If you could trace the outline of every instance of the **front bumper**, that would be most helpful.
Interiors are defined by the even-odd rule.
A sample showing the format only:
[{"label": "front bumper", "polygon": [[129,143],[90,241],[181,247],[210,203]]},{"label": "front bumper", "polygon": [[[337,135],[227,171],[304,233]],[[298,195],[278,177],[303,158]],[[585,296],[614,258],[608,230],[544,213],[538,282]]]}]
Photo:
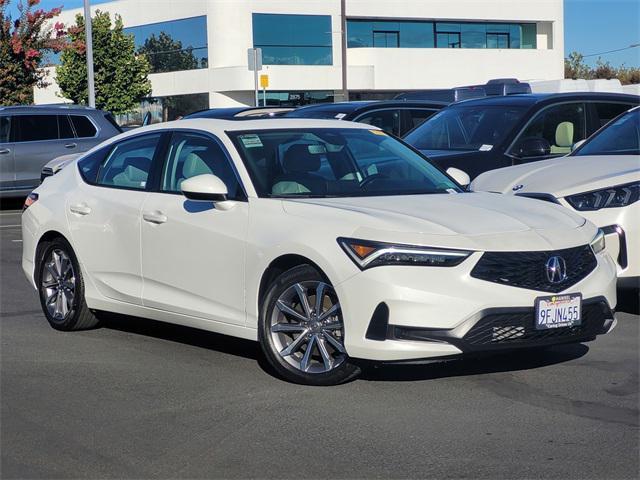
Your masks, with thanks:
[{"label": "front bumper", "polygon": [[[616,304],[616,264],[606,251],[597,255],[597,266],[586,277],[562,293],[582,293],[585,320],[580,328],[554,330],[543,339],[532,334],[535,299],[550,293],[494,283],[472,277],[471,271],[482,254],[477,252],[457,267],[436,267],[394,266],[370,268],[335,286],[345,321],[345,347],[350,357],[378,361],[399,361],[443,358],[468,352],[496,350],[592,340],[596,335],[608,332],[614,325],[613,308]],[[506,328],[503,333],[512,337],[510,341],[495,341],[493,334]],[[471,338],[471,333],[479,335],[480,340]]]}]

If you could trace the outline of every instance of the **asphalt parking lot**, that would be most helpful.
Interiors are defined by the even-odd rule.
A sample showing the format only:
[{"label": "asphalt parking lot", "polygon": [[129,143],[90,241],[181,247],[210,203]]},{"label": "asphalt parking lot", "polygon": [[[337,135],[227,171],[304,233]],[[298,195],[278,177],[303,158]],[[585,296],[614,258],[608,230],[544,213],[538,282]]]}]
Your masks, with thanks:
[{"label": "asphalt parking lot", "polygon": [[41,313],[36,293],[31,289],[20,268],[20,214],[6,206],[0,213],[1,275],[0,374],[2,478],[482,478],[546,478],[615,479],[639,477],[638,338],[637,298],[624,297],[622,308],[633,313],[618,313],[619,326],[609,335],[588,344],[555,347],[541,354],[519,353],[478,360],[422,366],[383,366],[365,371],[361,379],[339,387],[315,388],[288,384],[272,376],[255,343],[223,336],[129,317],[107,317],[103,329],[65,334],[50,329]]}]

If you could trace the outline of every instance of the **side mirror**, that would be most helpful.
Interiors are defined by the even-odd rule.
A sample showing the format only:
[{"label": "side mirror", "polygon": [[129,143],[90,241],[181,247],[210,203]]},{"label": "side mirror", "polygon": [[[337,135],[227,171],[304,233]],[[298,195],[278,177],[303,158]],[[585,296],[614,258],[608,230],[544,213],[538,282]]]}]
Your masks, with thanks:
[{"label": "side mirror", "polygon": [[222,180],[216,176],[211,174],[201,174],[182,181],[181,186],[182,193],[187,199],[196,201],[223,202],[227,201],[227,196],[228,192],[226,186]]},{"label": "side mirror", "polygon": [[550,155],[551,150],[551,146],[547,140],[543,138],[524,138],[516,147],[514,153],[517,156],[521,158],[536,157],[546,156]]},{"label": "side mirror", "polygon": [[586,139],[583,139],[573,144],[572,149],[572,151],[574,151],[584,144],[586,141]]},{"label": "side mirror", "polygon": [[468,174],[462,170],[452,167],[451,167],[446,170],[446,173],[450,176],[459,184],[465,187],[467,186],[472,182]]}]

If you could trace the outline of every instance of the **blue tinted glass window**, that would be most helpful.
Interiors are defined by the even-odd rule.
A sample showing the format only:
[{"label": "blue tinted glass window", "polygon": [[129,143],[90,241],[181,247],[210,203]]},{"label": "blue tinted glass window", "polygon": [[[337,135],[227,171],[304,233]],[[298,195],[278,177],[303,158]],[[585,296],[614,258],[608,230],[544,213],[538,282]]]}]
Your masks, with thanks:
[{"label": "blue tinted glass window", "polygon": [[254,47],[262,49],[264,64],[296,65],[329,65],[333,64],[332,53],[332,37],[331,16],[325,15],[257,14],[253,13],[253,39]]},{"label": "blue tinted glass window", "polygon": [[369,47],[392,48],[432,48],[434,44],[433,22],[393,21],[349,20],[347,27],[347,43],[349,48],[365,48]]},{"label": "blue tinted glass window", "polygon": [[522,33],[521,48],[526,49],[537,49],[537,41],[536,37],[537,31],[537,24],[522,24]]},{"label": "blue tinted glass window", "polygon": [[151,73],[207,68],[208,62],[207,22],[205,16],[195,17],[126,28],[124,32],[133,34],[138,52],[146,55],[151,65]]},{"label": "blue tinted glass window", "polygon": [[487,48],[487,44],[486,40],[487,34],[486,25],[482,24],[461,24],[461,48]]}]

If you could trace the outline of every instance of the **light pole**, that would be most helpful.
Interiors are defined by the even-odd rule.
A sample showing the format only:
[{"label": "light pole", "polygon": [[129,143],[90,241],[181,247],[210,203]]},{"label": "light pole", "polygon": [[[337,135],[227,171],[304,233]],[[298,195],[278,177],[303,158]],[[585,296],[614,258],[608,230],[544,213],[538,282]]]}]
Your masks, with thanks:
[{"label": "light pole", "polygon": [[87,69],[88,91],[88,102],[90,107],[95,108],[95,92],[94,77],[92,35],[92,22],[90,8],[90,0],[84,0],[85,37],[86,41],[86,55]]},{"label": "light pole", "polygon": [[349,95],[347,85],[347,38],[346,5],[346,0],[341,0],[341,52],[342,74],[342,101],[349,101]]}]

